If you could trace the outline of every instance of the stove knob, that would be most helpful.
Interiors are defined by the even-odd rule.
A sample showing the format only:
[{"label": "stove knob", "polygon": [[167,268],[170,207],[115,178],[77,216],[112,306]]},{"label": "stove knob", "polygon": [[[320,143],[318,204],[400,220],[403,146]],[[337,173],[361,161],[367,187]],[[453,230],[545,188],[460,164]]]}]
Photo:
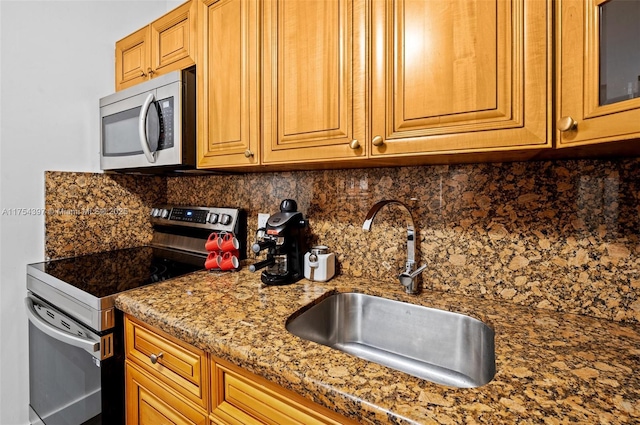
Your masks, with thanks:
[{"label": "stove knob", "polygon": [[156,208],[152,208],[150,213],[152,217],[157,217],[158,213],[158,209]]},{"label": "stove knob", "polygon": [[208,223],[213,224],[217,223],[218,221],[218,217],[219,217],[217,213],[213,213],[211,211],[208,215],[207,220]]},{"label": "stove knob", "polygon": [[220,218],[220,223],[224,225],[228,225],[231,223],[232,219],[230,215],[226,214],[222,214]]},{"label": "stove knob", "polygon": [[167,209],[163,209],[161,212],[161,217],[167,219],[169,217],[170,211]]}]

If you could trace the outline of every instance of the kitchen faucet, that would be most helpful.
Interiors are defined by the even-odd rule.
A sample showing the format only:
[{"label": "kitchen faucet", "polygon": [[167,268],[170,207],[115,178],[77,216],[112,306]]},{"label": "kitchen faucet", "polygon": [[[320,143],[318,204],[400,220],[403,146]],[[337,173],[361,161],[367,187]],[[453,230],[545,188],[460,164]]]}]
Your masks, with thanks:
[{"label": "kitchen faucet", "polygon": [[363,226],[363,230],[367,232],[371,230],[371,226],[375,217],[381,208],[389,204],[393,204],[397,205],[406,212],[408,216],[407,225],[407,258],[405,271],[399,274],[398,278],[401,284],[405,287],[405,291],[410,294],[416,294],[420,293],[419,275],[426,267],[426,263],[416,270],[415,269],[415,228],[413,219],[410,209],[403,203],[396,200],[383,200],[373,205],[367,214]]}]

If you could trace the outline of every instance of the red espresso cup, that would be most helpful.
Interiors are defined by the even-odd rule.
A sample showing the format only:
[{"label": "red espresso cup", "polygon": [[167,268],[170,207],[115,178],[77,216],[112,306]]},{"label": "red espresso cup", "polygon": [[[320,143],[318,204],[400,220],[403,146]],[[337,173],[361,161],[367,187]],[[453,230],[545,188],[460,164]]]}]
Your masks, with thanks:
[{"label": "red espresso cup", "polygon": [[209,235],[209,236],[205,244],[205,249],[208,251],[216,251],[219,249],[218,245],[218,241],[220,238],[220,234],[216,233],[218,232],[214,232]]},{"label": "red espresso cup", "polygon": [[222,270],[228,270],[237,269],[239,265],[239,261],[237,257],[230,252],[224,252],[224,254],[218,256],[218,267]]},{"label": "red espresso cup", "polygon": [[238,239],[234,235],[233,233],[226,233],[223,235],[219,235],[217,240],[217,244],[220,250],[226,252],[233,251],[237,251],[240,246]]},{"label": "red espresso cup", "polygon": [[206,260],[205,261],[205,268],[208,270],[212,269],[217,268],[219,267],[218,262],[219,257],[221,257],[217,251],[211,251],[208,255]]}]

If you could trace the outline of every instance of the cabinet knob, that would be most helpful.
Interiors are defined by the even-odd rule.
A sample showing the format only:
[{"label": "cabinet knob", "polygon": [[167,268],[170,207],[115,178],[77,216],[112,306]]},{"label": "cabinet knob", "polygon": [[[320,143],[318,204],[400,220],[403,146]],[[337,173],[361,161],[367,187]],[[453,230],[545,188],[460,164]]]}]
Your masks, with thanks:
[{"label": "cabinet knob", "polygon": [[244,155],[246,158],[250,158],[254,156],[254,154],[251,150],[247,149],[244,153]]},{"label": "cabinet knob", "polygon": [[163,353],[161,351],[160,353],[156,355],[157,354],[151,354],[150,356],[150,360],[152,364],[156,364],[160,358],[161,359],[163,357]]},{"label": "cabinet knob", "polygon": [[151,76],[156,72],[149,67],[147,70],[148,75]]},{"label": "cabinet knob", "polygon": [[145,72],[141,70],[140,75],[140,77],[145,77],[146,75],[146,73]]},{"label": "cabinet knob", "polygon": [[375,146],[379,146],[378,147],[383,145],[384,143],[384,141],[382,137],[378,135],[379,136],[375,136],[372,140],[372,144]]},{"label": "cabinet knob", "polygon": [[565,117],[560,118],[557,123],[557,128],[562,132],[566,132],[576,130],[577,128],[578,123],[572,117],[568,116],[563,116]]},{"label": "cabinet knob", "polygon": [[349,147],[354,150],[355,150],[361,147],[361,146],[358,140],[354,139],[349,143]]}]

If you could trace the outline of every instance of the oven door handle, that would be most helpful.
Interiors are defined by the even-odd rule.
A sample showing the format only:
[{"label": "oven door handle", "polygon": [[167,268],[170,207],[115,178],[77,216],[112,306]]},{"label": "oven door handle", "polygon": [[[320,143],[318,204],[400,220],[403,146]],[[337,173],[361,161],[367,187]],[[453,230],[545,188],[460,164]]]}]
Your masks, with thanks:
[{"label": "oven door handle", "polygon": [[80,337],[68,333],[53,327],[43,319],[39,317],[35,310],[33,299],[28,297],[24,299],[27,310],[28,320],[41,331],[51,337],[62,342],[82,349],[86,351],[90,354],[95,357],[95,353],[100,351],[100,341]]}]

